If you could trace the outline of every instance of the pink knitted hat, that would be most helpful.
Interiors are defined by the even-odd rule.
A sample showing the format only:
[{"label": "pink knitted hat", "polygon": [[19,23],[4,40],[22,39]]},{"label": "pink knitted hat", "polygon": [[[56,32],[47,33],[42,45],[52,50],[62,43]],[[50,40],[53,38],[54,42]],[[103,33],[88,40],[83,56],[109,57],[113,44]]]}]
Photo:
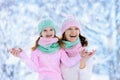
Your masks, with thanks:
[{"label": "pink knitted hat", "polygon": [[62,34],[69,28],[72,26],[75,26],[79,28],[80,30],[79,26],[80,26],[78,22],[76,22],[78,21],[73,18],[69,18],[65,20],[62,25],[62,29],[61,30]]}]

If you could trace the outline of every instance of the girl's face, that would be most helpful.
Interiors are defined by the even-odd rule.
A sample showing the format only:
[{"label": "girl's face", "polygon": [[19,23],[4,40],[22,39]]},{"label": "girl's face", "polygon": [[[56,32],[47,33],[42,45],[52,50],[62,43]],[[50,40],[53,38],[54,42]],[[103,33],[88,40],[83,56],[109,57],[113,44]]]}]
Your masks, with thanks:
[{"label": "girl's face", "polygon": [[53,38],[55,35],[54,29],[50,27],[47,27],[46,29],[45,27],[41,33],[41,36],[47,38]]},{"label": "girl's face", "polygon": [[72,26],[66,30],[65,33],[65,37],[67,41],[73,42],[77,40],[79,36],[80,32],[79,28],[76,27],[76,26]]}]

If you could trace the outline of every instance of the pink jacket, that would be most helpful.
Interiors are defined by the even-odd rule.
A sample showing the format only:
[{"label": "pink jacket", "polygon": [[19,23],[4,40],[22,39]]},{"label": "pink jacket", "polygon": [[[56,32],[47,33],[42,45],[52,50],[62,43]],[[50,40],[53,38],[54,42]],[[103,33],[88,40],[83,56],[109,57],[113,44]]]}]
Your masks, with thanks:
[{"label": "pink jacket", "polygon": [[39,79],[37,80],[63,80],[61,74],[60,65],[61,63],[69,67],[71,67],[75,65],[79,62],[80,62],[80,56],[78,53],[75,57],[69,58],[63,49],[61,49],[57,52],[53,54],[46,54],[37,49],[31,53],[31,58],[30,58],[23,52],[21,52],[19,56],[22,58],[27,65],[28,66],[32,69],[38,72],[39,74]]}]

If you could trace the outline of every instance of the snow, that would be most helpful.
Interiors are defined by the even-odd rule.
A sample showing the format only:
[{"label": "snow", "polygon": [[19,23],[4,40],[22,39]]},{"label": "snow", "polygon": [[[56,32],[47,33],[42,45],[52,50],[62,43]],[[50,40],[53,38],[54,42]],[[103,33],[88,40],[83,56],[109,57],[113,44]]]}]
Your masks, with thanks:
[{"label": "snow", "polygon": [[60,36],[60,32],[58,32],[60,30],[61,24],[67,15],[73,15],[80,21],[81,27],[81,33],[85,36],[86,36],[89,42],[89,45],[88,50],[97,49],[96,53],[93,57],[93,68],[92,73],[91,80],[120,80],[119,73],[120,75],[120,69],[119,71],[120,65],[120,57],[119,59],[120,53],[120,23],[120,0],[69,0],[71,1],[65,0],[0,0],[0,80],[37,80],[37,78],[38,74],[32,71],[28,68],[26,66],[21,60],[11,55],[10,54],[9,49],[13,47],[20,47],[24,49],[26,51],[27,55],[30,55],[31,48],[34,44],[38,36],[37,31],[37,23],[43,18],[49,17],[53,19],[57,24],[58,28],[57,34],[58,35]]}]

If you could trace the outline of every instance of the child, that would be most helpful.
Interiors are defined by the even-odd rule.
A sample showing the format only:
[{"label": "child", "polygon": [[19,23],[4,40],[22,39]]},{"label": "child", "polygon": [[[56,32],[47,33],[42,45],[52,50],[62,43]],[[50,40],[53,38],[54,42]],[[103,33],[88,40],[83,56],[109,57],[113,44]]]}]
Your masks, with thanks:
[{"label": "child", "polygon": [[36,42],[36,45],[32,48],[33,50],[31,54],[31,58],[28,58],[22,50],[22,49],[19,48],[18,50],[13,48],[11,51],[12,54],[21,58],[22,58],[27,65],[28,66],[32,69],[38,72],[39,74],[39,79],[37,80],[63,80],[61,75],[60,62],[61,62],[67,66],[70,67],[74,65],[79,62],[80,58],[80,55],[79,54],[73,58],[68,58],[68,57],[64,50],[61,48],[60,47],[58,43],[58,39],[55,34],[56,33],[55,28],[56,27],[53,21],[48,19],[49,20],[45,20],[41,21],[39,25],[38,26],[38,30],[40,34],[40,35]]},{"label": "child", "polygon": [[[61,29],[62,35],[62,40],[61,45],[64,49],[69,57],[73,57],[80,53],[81,53],[82,58],[80,62],[80,63],[79,65],[79,61],[77,65],[69,68],[63,65],[61,65],[62,72],[63,78],[65,80],[81,80],[80,77],[81,76],[79,72],[80,68],[79,70],[79,66],[82,70],[83,67],[84,69],[86,65],[86,61],[93,55],[94,55],[95,51],[96,50],[94,50],[90,52],[89,52],[83,48],[85,47],[89,44],[88,43],[85,37],[80,34],[80,31],[79,24],[76,20],[72,18],[69,18],[63,22],[62,27],[62,31]],[[83,80],[85,80],[84,78]]]}]

